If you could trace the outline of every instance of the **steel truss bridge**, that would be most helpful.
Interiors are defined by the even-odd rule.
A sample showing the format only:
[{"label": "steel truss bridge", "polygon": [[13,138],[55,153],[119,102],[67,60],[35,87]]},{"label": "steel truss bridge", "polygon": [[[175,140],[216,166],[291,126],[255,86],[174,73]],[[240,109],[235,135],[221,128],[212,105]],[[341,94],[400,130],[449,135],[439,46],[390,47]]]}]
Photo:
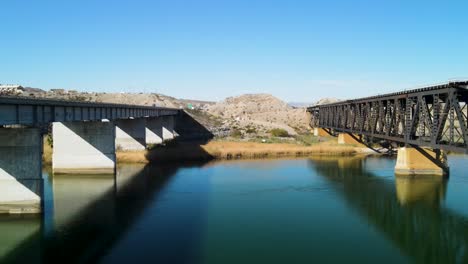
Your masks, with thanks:
[{"label": "steel truss bridge", "polygon": [[322,128],[333,134],[339,132],[349,133],[368,140],[380,139],[401,144],[418,146],[464,153],[468,153],[468,126],[467,122],[468,110],[468,81],[456,81],[443,84],[394,93],[375,96],[311,107],[307,109],[311,116],[310,125],[314,128]]}]

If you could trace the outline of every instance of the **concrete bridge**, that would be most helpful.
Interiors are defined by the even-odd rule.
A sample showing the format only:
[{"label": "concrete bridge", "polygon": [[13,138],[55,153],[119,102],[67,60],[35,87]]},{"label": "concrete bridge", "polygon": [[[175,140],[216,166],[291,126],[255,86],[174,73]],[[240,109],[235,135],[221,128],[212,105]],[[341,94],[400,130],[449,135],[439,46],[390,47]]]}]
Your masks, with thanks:
[{"label": "concrete bridge", "polygon": [[458,81],[417,89],[345,101],[307,108],[311,115],[310,123],[315,135],[338,135],[340,143],[358,144],[363,143],[370,144],[385,141],[391,146],[398,147],[398,158],[395,170],[396,174],[409,175],[419,175],[424,174],[447,175],[449,171],[444,151],[468,153],[468,126],[467,122],[468,110],[468,81]]},{"label": "concrete bridge", "polygon": [[0,97],[0,213],[37,213],[41,211],[42,185],[42,168],[43,136],[51,127],[53,144],[52,168],[54,173],[61,174],[114,174],[116,166],[116,149],[129,150],[144,150],[148,144],[157,144],[175,137],[174,127],[177,116],[181,113],[179,109],[130,105],[99,103],[92,103],[10,97]]}]

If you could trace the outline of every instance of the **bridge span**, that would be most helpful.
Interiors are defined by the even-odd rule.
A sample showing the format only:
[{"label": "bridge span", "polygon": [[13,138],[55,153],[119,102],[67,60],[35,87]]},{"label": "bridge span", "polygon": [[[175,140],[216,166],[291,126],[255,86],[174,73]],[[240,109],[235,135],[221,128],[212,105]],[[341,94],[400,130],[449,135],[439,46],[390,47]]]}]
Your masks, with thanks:
[{"label": "bridge span", "polygon": [[343,143],[366,142],[371,144],[377,140],[384,140],[399,147],[396,174],[435,174],[446,175],[448,171],[444,151],[468,153],[468,126],[467,122],[468,110],[468,81],[455,81],[443,84],[388,94],[374,96],[311,107],[306,110],[310,113],[310,125],[314,130],[316,135],[326,133],[339,136]]},{"label": "bridge span", "polygon": [[43,190],[42,168],[43,138],[44,134],[51,130],[53,147],[52,168],[54,173],[65,174],[114,174],[116,166],[116,149],[131,150],[144,150],[148,144],[156,144],[173,139],[176,135],[174,128],[177,116],[181,115],[181,110],[172,108],[102,103],[96,103],[1,96],[0,101],[0,213],[37,213],[41,211],[42,196]]}]

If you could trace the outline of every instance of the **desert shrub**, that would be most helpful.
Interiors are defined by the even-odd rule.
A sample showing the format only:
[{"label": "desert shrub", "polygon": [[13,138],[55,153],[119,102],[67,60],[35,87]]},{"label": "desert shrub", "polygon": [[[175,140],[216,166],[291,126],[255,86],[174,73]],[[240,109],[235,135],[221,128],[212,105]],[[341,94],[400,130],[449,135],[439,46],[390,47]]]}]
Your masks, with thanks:
[{"label": "desert shrub", "polygon": [[289,135],[289,133],[285,130],[280,128],[276,128],[271,130],[270,129],[270,134],[275,137],[288,137]]},{"label": "desert shrub", "polygon": [[238,138],[242,137],[242,133],[239,129],[233,128],[231,131],[230,135],[233,137]]},{"label": "desert shrub", "polygon": [[258,131],[254,128],[252,127],[248,127],[250,128],[247,128],[246,133],[251,134],[256,134],[257,132]]},{"label": "desert shrub", "polygon": [[52,134],[47,134],[46,138],[47,144],[51,147],[53,147],[53,139]]}]

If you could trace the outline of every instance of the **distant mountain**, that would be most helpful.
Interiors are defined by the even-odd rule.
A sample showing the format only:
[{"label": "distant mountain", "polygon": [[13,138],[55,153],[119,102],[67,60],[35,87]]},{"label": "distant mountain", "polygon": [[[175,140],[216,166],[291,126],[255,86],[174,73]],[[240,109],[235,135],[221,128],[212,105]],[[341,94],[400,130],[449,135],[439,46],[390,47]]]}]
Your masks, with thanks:
[{"label": "distant mountain", "polygon": [[329,104],[334,103],[342,101],[336,98],[323,98],[318,101],[312,104],[313,106],[318,105]]},{"label": "distant mountain", "polygon": [[302,108],[311,106],[315,103],[309,102],[289,102],[288,105],[295,108]]},{"label": "distant mountain", "polygon": [[39,88],[27,87],[23,87],[25,93],[45,93],[47,92]]}]

